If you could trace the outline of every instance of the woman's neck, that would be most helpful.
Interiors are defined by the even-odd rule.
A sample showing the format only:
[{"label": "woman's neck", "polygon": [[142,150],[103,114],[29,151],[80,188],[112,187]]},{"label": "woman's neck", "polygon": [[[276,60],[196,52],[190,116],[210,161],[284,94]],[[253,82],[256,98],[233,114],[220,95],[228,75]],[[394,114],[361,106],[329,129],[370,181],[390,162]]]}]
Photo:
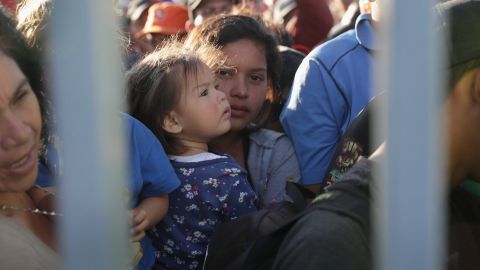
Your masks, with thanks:
[{"label": "woman's neck", "polygon": [[209,143],[209,147],[215,151],[215,152],[227,154],[231,156],[243,167],[245,167],[245,156],[246,154],[244,150],[245,136],[248,136],[243,132],[229,132],[216,138]]}]

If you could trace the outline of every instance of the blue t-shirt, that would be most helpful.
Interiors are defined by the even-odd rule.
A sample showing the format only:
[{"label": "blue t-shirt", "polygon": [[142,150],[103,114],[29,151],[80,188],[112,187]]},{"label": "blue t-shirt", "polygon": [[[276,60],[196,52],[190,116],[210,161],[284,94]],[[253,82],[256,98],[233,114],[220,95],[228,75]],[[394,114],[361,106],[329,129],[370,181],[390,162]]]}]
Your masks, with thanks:
[{"label": "blue t-shirt", "polygon": [[374,42],[374,33],[370,14],[363,14],[358,17],[355,30],[349,31],[323,44],[312,51],[303,61],[296,73],[289,98],[280,116],[280,120],[285,132],[293,142],[302,173],[302,183],[307,185],[318,184],[322,182],[335,148],[343,133],[354,118],[368,103],[374,93],[372,86],[373,51],[377,49]]},{"label": "blue t-shirt", "polygon": [[184,162],[172,161],[173,166],[181,182],[181,187],[176,190],[169,195],[169,209],[166,217],[150,232],[153,242],[157,264],[170,269],[198,269],[202,267],[208,242],[215,229],[220,223],[234,219],[242,215],[256,210],[255,204],[256,196],[247,179],[247,172],[230,157],[222,156],[222,158],[196,162]]},{"label": "blue t-shirt", "polygon": [[[178,187],[180,183],[161,144],[152,132],[144,125],[141,122],[127,114],[121,113],[127,132],[127,139],[129,154],[130,177],[128,182],[130,194],[132,199],[131,205],[135,207],[146,197],[159,196],[170,193]],[[142,241],[143,256],[136,269],[150,269],[155,260],[152,246],[149,237],[145,237]],[[36,183],[41,186],[45,187],[54,185],[52,174],[48,170],[46,166],[40,163],[38,177]]]}]

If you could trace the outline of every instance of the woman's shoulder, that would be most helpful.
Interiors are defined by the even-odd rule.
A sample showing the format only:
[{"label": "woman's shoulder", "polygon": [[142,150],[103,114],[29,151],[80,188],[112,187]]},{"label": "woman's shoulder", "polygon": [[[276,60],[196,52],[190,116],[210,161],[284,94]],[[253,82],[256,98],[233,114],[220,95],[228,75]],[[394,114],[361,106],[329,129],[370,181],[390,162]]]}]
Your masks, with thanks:
[{"label": "woman's shoulder", "polygon": [[290,140],[286,134],[268,129],[261,128],[253,132],[249,135],[250,142],[254,142],[257,145],[265,148],[284,149],[293,148],[292,144]]}]

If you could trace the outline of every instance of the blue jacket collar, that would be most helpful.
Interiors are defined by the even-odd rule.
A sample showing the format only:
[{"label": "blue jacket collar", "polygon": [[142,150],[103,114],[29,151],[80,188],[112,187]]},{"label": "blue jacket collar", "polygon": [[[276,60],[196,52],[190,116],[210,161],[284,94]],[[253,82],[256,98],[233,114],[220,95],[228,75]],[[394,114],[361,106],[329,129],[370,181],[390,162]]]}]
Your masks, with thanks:
[{"label": "blue jacket collar", "polygon": [[359,43],[368,50],[378,50],[379,48],[378,44],[376,44],[376,35],[375,30],[372,25],[372,19],[370,14],[360,14],[356,21],[355,29],[356,31],[356,37]]}]

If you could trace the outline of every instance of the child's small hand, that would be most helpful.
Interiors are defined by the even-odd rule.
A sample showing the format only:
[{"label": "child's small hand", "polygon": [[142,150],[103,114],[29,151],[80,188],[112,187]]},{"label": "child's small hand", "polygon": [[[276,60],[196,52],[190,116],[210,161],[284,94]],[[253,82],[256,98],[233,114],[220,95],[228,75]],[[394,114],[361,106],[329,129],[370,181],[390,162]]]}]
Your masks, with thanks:
[{"label": "child's small hand", "polygon": [[130,237],[131,241],[139,241],[143,239],[145,235],[145,231],[147,227],[149,224],[145,210],[136,208],[131,210],[132,216],[132,226],[130,230]]}]

